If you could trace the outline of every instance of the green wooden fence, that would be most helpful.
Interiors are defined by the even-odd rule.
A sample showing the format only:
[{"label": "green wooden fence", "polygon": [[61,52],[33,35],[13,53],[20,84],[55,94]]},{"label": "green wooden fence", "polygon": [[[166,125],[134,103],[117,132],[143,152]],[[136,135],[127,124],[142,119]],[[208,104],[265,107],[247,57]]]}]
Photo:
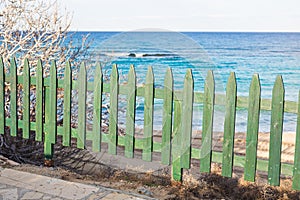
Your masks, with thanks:
[{"label": "green wooden fence", "polygon": [[[18,131],[22,130],[23,138],[29,138],[30,130],[35,132],[35,140],[44,142],[44,153],[46,159],[52,159],[53,153],[53,146],[57,141],[57,135],[62,136],[62,142],[63,146],[70,146],[72,138],[76,138],[78,148],[85,148],[86,140],[92,141],[92,149],[96,152],[101,151],[103,143],[107,143],[109,154],[117,154],[117,146],[125,146],[125,157],[133,158],[135,149],[142,149],[142,160],[151,161],[153,152],[160,152],[162,164],[172,165],[172,179],[180,181],[182,177],[182,169],[190,169],[191,158],[200,160],[200,172],[211,172],[211,162],[222,163],[222,176],[232,177],[233,166],[244,167],[244,180],[255,181],[257,170],[268,172],[268,181],[270,185],[279,185],[281,175],[293,176],[293,189],[300,190],[300,103],[284,101],[284,90],[282,77],[278,76],[275,82],[271,99],[261,99],[260,83],[258,75],[254,75],[249,90],[249,97],[237,97],[237,86],[234,72],[230,74],[227,85],[225,95],[215,93],[213,72],[209,70],[204,85],[204,92],[198,92],[194,91],[192,72],[188,68],[184,81],[183,91],[173,90],[173,80],[171,68],[166,70],[164,88],[154,88],[154,75],[150,66],[146,76],[145,86],[137,86],[134,66],[130,67],[127,84],[120,85],[117,66],[113,66],[110,77],[110,83],[104,83],[100,65],[96,66],[94,81],[88,83],[85,65],[81,65],[77,80],[72,80],[70,63],[65,64],[64,79],[58,79],[55,62],[52,62],[49,77],[43,77],[43,69],[41,61],[36,65],[36,76],[30,76],[30,65],[26,59],[22,75],[17,75],[15,59],[11,60],[8,74],[5,73],[4,62],[0,59],[0,133],[4,134],[5,126],[9,127],[11,136],[16,136]],[[297,122],[294,163],[281,163],[281,157],[283,117],[284,112],[297,114]],[[271,116],[269,156],[269,160],[257,159],[257,153],[259,118],[261,109],[271,111]],[[246,152],[245,156],[234,154],[234,147],[236,108],[248,108],[246,143]],[[212,146],[213,134],[213,121],[215,105],[225,106],[225,114],[223,144],[223,152],[214,152]],[[192,147],[192,116],[194,103],[203,104],[202,140],[199,148]],[[160,143],[153,140],[154,99],[163,99],[162,139]],[[135,137],[135,110],[137,97],[144,97],[144,119],[143,138]],[[110,94],[109,130],[107,134],[101,134],[101,120],[102,96],[105,92]],[[118,135],[118,95],[127,95],[125,136]],[[78,91],[78,128],[71,128],[71,96],[72,90]],[[86,128],[86,117],[87,91],[93,92],[93,124],[91,130]],[[57,125],[57,89],[63,90],[64,94],[63,117],[63,125]],[[36,108],[35,121],[30,121],[30,88],[35,87]],[[9,83],[10,93],[10,117],[5,116],[5,82]],[[17,111],[19,105],[17,101],[18,85],[23,87],[22,100],[23,113],[20,121]]]}]

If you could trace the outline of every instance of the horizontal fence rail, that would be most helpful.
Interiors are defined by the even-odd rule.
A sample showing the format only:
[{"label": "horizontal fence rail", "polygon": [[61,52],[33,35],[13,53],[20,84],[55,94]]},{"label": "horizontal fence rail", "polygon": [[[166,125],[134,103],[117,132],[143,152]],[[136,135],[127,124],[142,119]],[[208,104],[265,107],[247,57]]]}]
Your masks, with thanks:
[{"label": "horizontal fence rail", "polygon": [[[184,80],[183,90],[174,90],[172,72],[169,67],[166,72],[163,88],[155,88],[154,75],[151,67],[148,68],[145,85],[137,86],[134,66],[130,67],[126,84],[120,84],[118,70],[116,64],[112,68],[108,84],[104,82],[100,64],[96,65],[94,78],[93,82],[87,81],[86,69],[84,63],[80,67],[77,80],[72,79],[71,63],[66,64],[63,78],[58,80],[55,62],[52,62],[49,75],[44,78],[42,63],[38,60],[35,76],[30,76],[30,65],[26,59],[22,75],[17,75],[17,66],[14,58],[12,59],[9,68],[9,73],[5,73],[5,63],[0,59],[0,133],[4,134],[5,127],[9,127],[11,136],[16,136],[18,131],[22,131],[22,137],[28,139],[31,130],[35,132],[35,140],[44,142],[44,153],[46,159],[51,160],[53,155],[53,145],[57,143],[57,136],[62,136],[62,144],[70,147],[72,139],[76,139],[77,148],[84,149],[88,140],[92,141],[92,150],[98,152],[102,150],[104,142],[108,144],[108,153],[117,154],[117,146],[125,146],[125,157],[133,158],[136,149],[142,150],[142,159],[146,161],[152,161],[152,152],[161,152],[161,164],[172,165],[172,179],[178,181],[182,180],[182,169],[189,169],[192,159],[200,160],[200,172],[210,173],[212,162],[222,163],[222,176],[231,177],[235,166],[244,168],[244,179],[248,181],[254,181],[257,171],[264,171],[268,173],[268,181],[270,185],[280,185],[280,175],[293,176],[293,189],[300,190],[300,103],[284,100],[284,89],[282,77],[277,77],[273,88],[272,99],[261,99],[261,92],[259,76],[254,74],[249,90],[249,97],[237,97],[237,85],[235,75],[232,71],[229,77],[226,88],[226,94],[219,94],[215,92],[215,83],[212,70],[208,72],[204,85],[204,92],[194,91],[194,83],[191,69],[187,70]],[[297,122],[294,158],[294,163],[281,163],[283,126],[283,119],[284,113],[292,113],[297,114]],[[257,157],[257,150],[259,137],[259,115],[262,110],[271,111],[271,118],[269,140],[269,159],[261,159]],[[246,151],[245,155],[234,154],[235,138],[235,125],[237,108],[243,108],[248,110],[246,139],[245,146]],[[212,150],[214,110],[216,105],[225,106],[224,131],[222,141],[223,148],[222,152]],[[202,135],[201,144],[192,146],[193,104],[203,104]],[[163,99],[161,142],[154,141],[153,131],[154,111],[154,99]],[[143,135],[138,137],[135,132],[136,105],[138,97],[142,97],[144,102],[144,118]],[[119,95],[126,95],[126,125],[124,134],[119,135],[118,113]],[[102,127],[103,94],[109,95],[109,125],[107,133],[101,133]],[[72,94],[76,90],[78,98],[77,108],[78,118],[77,127],[71,127],[72,101]],[[90,91],[93,95],[92,126],[88,128],[86,115],[87,109],[87,95]],[[57,107],[58,91],[63,91],[63,122],[59,124],[57,120]],[[31,120],[30,109],[30,96],[32,88],[34,88],[35,108],[35,120]],[[9,115],[6,114],[5,95],[9,95]],[[22,116],[18,116],[18,108],[22,106]],[[18,103],[18,94],[23,99]],[[5,92],[7,86],[9,92]]]}]

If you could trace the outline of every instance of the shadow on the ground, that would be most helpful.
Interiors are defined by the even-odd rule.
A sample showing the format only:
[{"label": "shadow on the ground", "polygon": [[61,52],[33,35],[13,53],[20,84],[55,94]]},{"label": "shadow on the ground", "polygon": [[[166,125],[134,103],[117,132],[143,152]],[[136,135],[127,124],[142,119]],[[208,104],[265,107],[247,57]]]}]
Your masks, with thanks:
[{"label": "shadow on the ground", "polygon": [[[296,199],[300,199],[300,193],[291,189],[292,183],[290,179],[283,180],[280,187],[274,187],[259,183],[251,183],[243,181],[241,177],[231,178],[221,177],[218,172],[210,174],[200,174],[197,178],[189,176],[185,176],[183,183],[173,182],[171,180],[169,168],[155,171],[146,172],[135,171],[131,169],[119,169],[103,163],[101,160],[101,153],[97,155],[86,149],[81,150],[75,147],[75,142],[73,142],[71,147],[64,147],[61,145],[55,145],[54,163],[54,167],[49,168],[41,167],[43,162],[43,155],[38,148],[42,148],[43,143],[39,142],[28,141],[21,139],[21,134],[13,138],[9,138],[11,136],[5,135],[11,143],[17,145],[12,148],[8,142],[1,147],[1,154],[8,157],[13,160],[20,162],[31,164],[27,165],[16,166],[15,168],[23,171],[27,171],[39,174],[46,175],[73,181],[94,184],[98,184],[124,190],[136,192],[143,191],[136,188],[144,187],[153,197],[161,199]],[[35,147],[31,152],[28,146]],[[22,155],[22,149],[25,150]]]}]

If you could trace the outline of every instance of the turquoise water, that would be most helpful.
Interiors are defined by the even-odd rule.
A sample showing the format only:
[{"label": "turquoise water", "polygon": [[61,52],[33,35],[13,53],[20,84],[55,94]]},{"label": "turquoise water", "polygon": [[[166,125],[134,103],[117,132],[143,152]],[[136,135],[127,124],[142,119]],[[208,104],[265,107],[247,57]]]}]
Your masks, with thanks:
[{"label": "turquoise water", "polygon": [[[138,82],[143,84],[148,66],[152,66],[155,77],[155,87],[162,87],[165,71],[168,66],[172,69],[174,78],[174,87],[180,90],[183,86],[183,80],[187,67],[192,69],[194,78],[196,91],[203,91],[205,77],[208,70],[213,70],[215,76],[217,93],[225,93],[225,86],[230,72],[236,72],[238,96],[248,96],[248,91],[253,73],[259,73],[261,82],[262,98],[271,98],[272,88],[277,75],[283,75],[285,90],[285,99],[295,101],[297,101],[300,84],[300,33],[206,33],[188,32],[184,33],[170,32],[92,32],[89,37],[93,40],[90,52],[94,60],[101,61],[104,70],[108,75],[112,64],[117,64],[120,71],[121,82],[126,80],[126,75],[129,69],[130,63],[135,66]],[[243,110],[237,112],[237,124],[236,131],[246,131],[246,127],[247,111]],[[214,130],[221,131],[223,126],[224,113],[222,108],[215,110]],[[289,132],[294,132],[295,128],[296,116],[292,114],[285,114],[285,120],[284,131]],[[262,112],[261,115],[260,131],[265,132],[269,131],[270,112]],[[160,115],[162,110],[160,101],[156,101],[155,110],[157,116],[154,123],[156,128],[160,128],[162,123]],[[196,107],[194,117],[194,126],[201,130],[201,108]],[[142,101],[137,109],[137,124],[143,125],[143,105]],[[79,36],[84,33],[78,32],[74,36]]]}]

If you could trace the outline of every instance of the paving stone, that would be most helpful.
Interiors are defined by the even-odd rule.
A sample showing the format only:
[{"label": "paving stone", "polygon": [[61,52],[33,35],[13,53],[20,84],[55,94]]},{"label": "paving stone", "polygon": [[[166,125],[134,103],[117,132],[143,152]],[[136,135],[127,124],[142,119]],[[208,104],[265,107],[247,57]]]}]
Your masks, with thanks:
[{"label": "paving stone", "polygon": [[144,199],[140,198],[130,195],[117,193],[118,192],[114,192],[112,193],[111,193],[102,198],[102,200],[112,200],[110,199],[119,200],[142,200]]},{"label": "paving stone", "polygon": [[[33,190],[29,190],[24,188],[18,188],[18,195],[19,197],[23,197],[26,193],[31,191]],[[11,185],[10,187],[12,187]]]},{"label": "paving stone", "polygon": [[105,191],[101,191],[103,192],[99,192],[91,195],[86,199],[89,200],[96,200],[101,199],[110,193],[111,192]]},{"label": "paving stone", "polygon": [[37,200],[42,198],[44,195],[44,194],[39,192],[33,191],[32,191],[25,193],[21,198],[21,200],[25,200],[29,199],[27,200],[32,200],[37,199]]},{"label": "paving stone", "polygon": [[18,193],[17,188],[11,188],[7,189],[0,189],[0,199],[11,200],[19,199],[18,198]]},{"label": "paving stone", "polygon": [[5,183],[12,186],[23,188],[51,195],[68,199],[82,199],[97,192],[100,189],[94,186],[77,183],[71,182],[66,181],[54,178],[47,177],[39,175],[33,175],[26,172],[22,172],[10,169],[6,169],[2,171],[1,170],[0,183]]},{"label": "paving stone", "polygon": [[43,196],[42,200],[52,200],[54,198],[51,196],[46,195],[44,196]]},{"label": "paving stone", "polygon": [[86,200],[106,199],[127,200],[136,200],[151,199],[148,197],[138,197],[141,195],[134,196],[122,191],[107,188],[99,186],[94,186],[85,184],[70,182],[54,178],[19,171],[11,169],[4,169],[1,171],[0,169],[0,200],[3,199],[7,200],[14,199],[40,199],[49,200],[47,199],[56,200],[71,200],[75,199]]}]

